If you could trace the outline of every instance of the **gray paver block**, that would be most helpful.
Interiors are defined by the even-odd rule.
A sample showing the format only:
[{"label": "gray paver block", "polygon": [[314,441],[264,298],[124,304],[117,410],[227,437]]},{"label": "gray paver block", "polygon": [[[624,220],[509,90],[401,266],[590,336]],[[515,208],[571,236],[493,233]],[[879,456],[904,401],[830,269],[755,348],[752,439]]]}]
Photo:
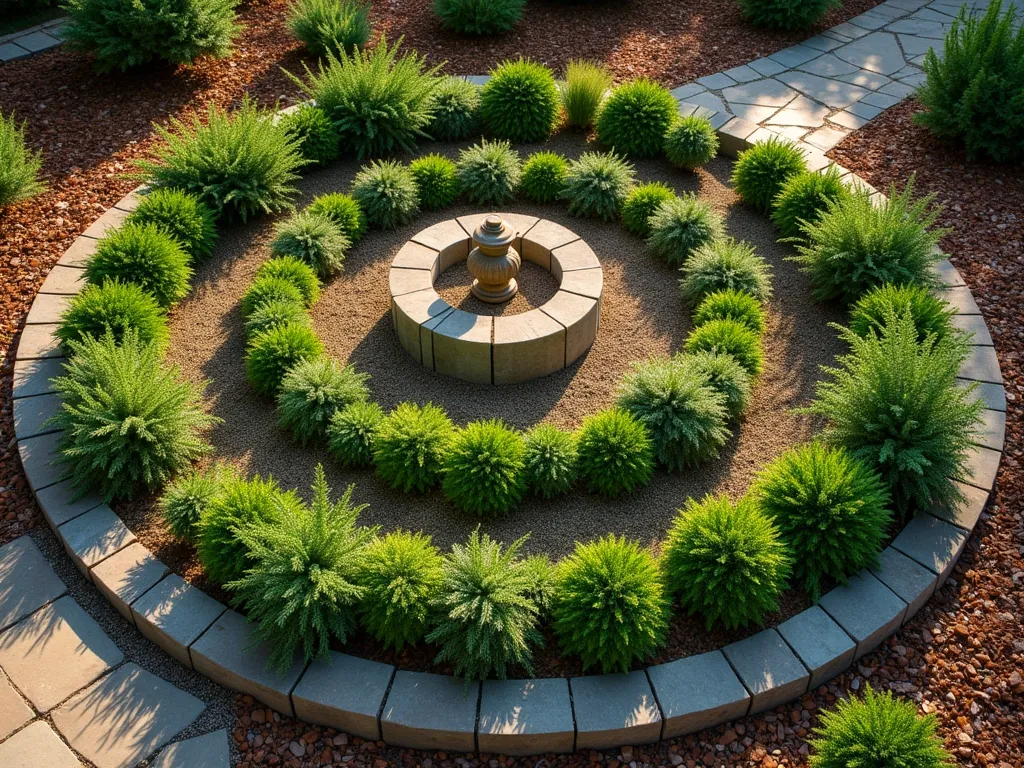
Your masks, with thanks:
[{"label": "gray paver block", "polygon": [[[25,320],[27,325],[42,324],[51,324],[58,323],[73,298],[71,295],[48,293],[38,293]],[[83,270],[72,270],[81,274]]]},{"label": "gray paver block", "polygon": [[[719,142],[719,150],[724,156],[735,157],[748,146],[747,140],[757,129],[757,124],[737,116],[728,122],[718,130]],[[774,107],[767,107],[774,110]]]},{"label": "gray paver block", "polygon": [[431,345],[435,372],[480,384],[492,384],[491,346],[493,318],[470,313],[463,310],[456,309],[444,316],[431,332]]},{"label": "gray paver block", "polygon": [[572,707],[568,682],[564,677],[532,680],[487,680],[483,682],[478,722],[477,737],[479,751],[484,752],[511,755],[533,755],[541,753],[567,753],[573,751],[575,735]]},{"label": "gray paver block", "polygon": [[799,96],[768,121],[768,125],[775,125],[798,126],[810,128],[816,128],[823,125],[830,110],[826,107],[804,96]]},{"label": "gray paver block", "polygon": [[736,81],[724,73],[721,72],[699,78],[695,81],[708,89],[717,90],[736,84]]},{"label": "gray paver block", "polygon": [[834,51],[839,58],[860,68],[888,76],[902,69],[907,65],[895,35],[887,32],[874,32]]},{"label": "gray paver block", "polygon": [[179,576],[173,574],[168,576],[130,605],[134,621],[142,634],[186,666],[191,667],[193,663],[188,649],[226,610],[225,606],[199,589],[187,583]]},{"label": "gray paver block", "polygon": [[838,144],[848,135],[848,131],[841,129],[825,126],[807,135],[804,140],[816,147],[825,151],[829,150]]},{"label": "gray paver block", "polygon": [[56,461],[59,455],[60,433],[52,433],[41,436],[18,441],[19,454],[24,471],[31,487],[37,493],[42,489],[59,482],[62,478],[64,470]]},{"label": "gray paver block", "polygon": [[14,368],[12,388],[13,398],[29,397],[53,392],[52,379],[61,375],[64,369],[65,358],[49,358],[33,360],[20,360],[16,363]]},{"label": "gray paver block", "polygon": [[809,689],[813,689],[835,677],[852,663],[857,646],[846,632],[815,604],[777,626],[779,633],[804,664],[811,672]]},{"label": "gray paver block", "polygon": [[91,572],[93,580],[98,588],[112,605],[129,621],[133,621],[131,604],[160,581],[169,572],[169,568],[157,559],[143,546],[136,542],[116,553],[93,568]]},{"label": "gray paver block", "polygon": [[802,44],[795,45],[772,54],[768,58],[788,68],[795,67],[821,55],[821,51]]},{"label": "gray paver block", "polygon": [[949,505],[945,504],[935,504],[929,510],[929,514],[953,524],[967,531],[972,531],[988,501],[989,492],[959,481],[953,481],[964,497],[963,501]]},{"label": "gray paver block", "polygon": [[969,351],[969,356],[962,366],[958,374],[960,378],[998,384],[1002,383],[1001,371],[997,355],[993,347],[981,346],[970,346]]},{"label": "gray paver block", "polygon": [[1006,415],[1004,411],[986,409],[981,412],[982,421],[974,438],[975,444],[997,451],[1002,451],[1005,439]]},{"label": "gray paver block", "polygon": [[84,268],[93,255],[96,251],[98,240],[91,237],[78,237],[72,245],[62,256],[58,263],[66,267]]},{"label": "gray paver block", "polygon": [[870,120],[879,115],[883,110],[877,107],[867,104],[862,101],[846,106],[846,111],[863,118]]},{"label": "gray paver block", "polygon": [[129,214],[128,212],[112,207],[90,225],[82,234],[87,237],[97,238],[101,238],[111,230],[120,227]]},{"label": "gray paver block", "polygon": [[13,418],[15,434],[21,439],[29,438],[57,431],[55,426],[48,424],[49,420],[61,410],[62,398],[55,394],[49,394],[15,400],[13,404]]},{"label": "gray paver block", "polygon": [[230,768],[230,757],[227,730],[221,729],[216,731],[168,745],[150,764],[152,768]]},{"label": "gray paver block", "polygon": [[494,384],[516,383],[548,375],[565,367],[566,329],[539,308],[522,313],[494,317],[492,356]]},{"label": "gray paver block", "polygon": [[102,498],[97,494],[92,492],[80,497],[73,488],[70,481],[62,481],[36,492],[36,499],[51,528],[56,532],[57,528],[67,522],[98,507],[103,504]]},{"label": "gray paver block", "polygon": [[67,702],[53,713],[53,722],[74,749],[100,768],[130,768],[166,744],[196,719],[206,709],[203,702],[133,663],[128,663]]},{"label": "gray paver block", "polygon": [[22,331],[16,354],[18,360],[24,360],[62,357],[64,353],[60,342],[55,333],[58,328],[57,324],[35,324],[26,325]]},{"label": "gray paver block", "polygon": [[374,741],[380,738],[378,716],[395,670],[393,666],[332,651],[329,660],[316,659],[311,663],[292,694],[296,717],[304,721],[325,725]]},{"label": "gray paver block", "polygon": [[783,107],[799,94],[778,80],[772,79],[764,79],[726,88],[723,92],[724,97],[729,103],[733,102],[766,106]]},{"label": "gray paver block", "polygon": [[66,586],[46,560],[32,539],[27,536],[23,536],[0,547],[0,630],[4,630],[45,605],[57,599],[66,592]]},{"label": "gray paver block", "polygon": [[764,122],[780,111],[778,107],[767,106],[749,105],[736,103],[729,105],[736,117],[756,125]]},{"label": "gray paver block", "polygon": [[1002,454],[998,451],[976,445],[968,454],[966,464],[961,479],[983,490],[990,491],[994,487]]},{"label": "gray paver block", "polygon": [[936,589],[941,588],[951,572],[967,541],[967,533],[954,525],[927,514],[915,516],[890,545],[939,576]]},{"label": "gray paver block", "polygon": [[850,578],[847,584],[836,587],[820,599],[819,604],[857,643],[856,660],[876,647],[901,625],[908,605],[879,580],[866,571],[862,571]]},{"label": "gray paver block", "polygon": [[870,568],[871,573],[909,605],[902,621],[906,623],[924,605],[934,592],[937,582],[937,576],[890,545],[880,553],[878,563]]},{"label": "gray paver block", "polygon": [[958,379],[957,384],[961,386],[969,386],[973,384],[977,384],[975,391],[977,397],[983,401],[988,409],[1006,412],[1006,397],[1004,388],[1002,383],[980,382],[964,379]]},{"label": "gray paver block", "polygon": [[764,77],[770,77],[788,68],[771,59],[767,58],[762,58],[753,61],[748,64],[749,67]]},{"label": "gray paver block", "polygon": [[899,103],[902,99],[878,92],[874,92],[869,94],[862,99],[863,103],[878,107],[881,109],[887,109]]},{"label": "gray paver block", "polygon": [[0,740],[5,739],[34,718],[34,713],[8,681],[0,675]]},{"label": "gray paver block", "polygon": [[65,547],[78,567],[85,572],[115,553],[128,546],[136,540],[135,536],[108,506],[104,504],[70,521],[59,528],[59,534],[64,541]]},{"label": "gray paver block", "polygon": [[466,684],[462,681],[448,676],[399,670],[396,674],[381,716],[382,740],[397,746],[422,749],[443,749],[452,751],[475,752],[474,732],[480,685],[476,682]]},{"label": "gray paver block", "polygon": [[724,74],[736,81],[742,83],[758,79],[762,76],[750,67],[746,65],[741,65],[725,71]]},{"label": "gray paver block", "polygon": [[843,108],[848,107],[870,94],[866,89],[853,84],[822,77],[808,73],[795,71],[778,74],[778,79],[794,89],[816,101],[823,103],[832,108]]},{"label": "gray paver block", "polygon": [[92,618],[68,595],[39,610],[0,635],[0,665],[15,685],[39,712],[47,712],[64,700],[122,661],[123,655]]},{"label": "gray paver block", "polygon": [[7,768],[80,768],[82,763],[45,721],[40,720],[30,725],[0,745],[0,764]]},{"label": "gray paver block", "polygon": [[723,652],[752,696],[750,714],[755,714],[773,708],[806,692],[809,684],[810,673],[774,629],[769,629],[723,647]]},{"label": "gray paver block", "polygon": [[73,296],[80,292],[86,283],[84,270],[57,264],[51,270],[40,289],[40,293]]},{"label": "gray paver block", "polygon": [[826,54],[801,65],[796,69],[823,77],[834,78],[860,71],[859,67],[842,60],[831,54]]},{"label": "gray paver block", "polygon": [[0,45],[0,62],[14,61],[20,59],[25,58],[31,55],[29,51],[14,43],[4,43]]},{"label": "gray paver block", "polygon": [[42,31],[39,31],[18,37],[16,41],[18,45],[32,53],[43,51],[61,44],[61,40]]},{"label": "gray paver block", "polygon": [[650,667],[647,671],[664,718],[663,739],[673,738],[745,716],[752,699],[721,651],[717,650]]},{"label": "gray paver block", "polygon": [[972,345],[987,346],[993,346],[993,340],[984,319],[981,315],[955,315],[950,319],[954,327],[971,334],[970,342]]},{"label": "gray paver block", "polygon": [[[672,96],[678,101],[685,101],[691,96],[704,92],[707,88],[695,82],[692,82],[675,88],[671,92]],[[755,72],[755,79],[758,77]]]},{"label": "gray paver block", "polygon": [[711,119],[711,116],[720,113],[727,112],[725,103],[721,98],[710,92],[703,92],[687,98],[687,103],[697,105],[698,109],[691,113],[699,117],[703,116]]},{"label": "gray paver block", "polygon": [[576,749],[608,749],[628,745],[651,743],[661,738],[662,716],[649,682],[643,670],[625,674],[609,674],[572,678],[570,682],[577,725]]},{"label": "gray paver block", "polygon": [[952,308],[956,310],[958,314],[969,315],[980,315],[981,312],[972,293],[968,287],[964,286],[955,286],[941,289],[937,292],[937,296],[950,304]]}]

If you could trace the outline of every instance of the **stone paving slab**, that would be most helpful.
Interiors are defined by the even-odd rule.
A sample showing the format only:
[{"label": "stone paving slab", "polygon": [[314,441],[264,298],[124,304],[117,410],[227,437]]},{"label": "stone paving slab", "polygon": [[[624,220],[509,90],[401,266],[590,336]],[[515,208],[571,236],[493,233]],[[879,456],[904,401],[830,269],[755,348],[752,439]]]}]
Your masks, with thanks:
[{"label": "stone paving slab", "polygon": [[930,515],[916,515],[904,528],[892,543],[892,547],[914,560],[938,576],[937,589],[941,588],[960,555],[967,540],[967,533],[958,527]]},{"label": "stone paving slab", "polygon": [[743,103],[764,106],[784,107],[798,95],[794,90],[778,79],[769,78],[727,88],[723,90],[723,97],[729,102]]},{"label": "stone paving slab", "polygon": [[52,294],[72,296],[80,292],[86,283],[84,270],[57,264],[51,270],[40,289],[40,294]]},{"label": "stone paving slab", "polygon": [[292,694],[296,717],[304,721],[328,726],[373,741],[380,739],[378,715],[395,671],[393,666],[332,651],[328,660],[316,659],[308,667]]},{"label": "stone paving slab", "polygon": [[150,764],[150,768],[230,768],[230,756],[227,730],[221,729],[216,731],[168,745]]},{"label": "stone paving slab", "polygon": [[528,680],[485,680],[482,685],[477,732],[477,748],[481,752],[518,756],[545,753],[568,753],[574,750],[575,730],[568,680],[563,678]]},{"label": "stone paving slab", "polygon": [[95,252],[98,244],[98,240],[92,237],[80,236],[74,242],[70,248],[64,252],[58,263],[64,267],[84,268]]},{"label": "stone paving slab", "polygon": [[972,531],[976,524],[988,501],[989,492],[959,481],[954,481],[956,486],[964,496],[964,501],[950,505],[936,504],[927,511],[932,515],[955,525],[966,531]]},{"label": "stone paving slab", "polygon": [[130,213],[120,209],[112,207],[90,225],[82,234],[82,236],[94,238],[98,239],[104,237],[108,232],[121,226]]},{"label": "stone paving slab", "polygon": [[62,41],[58,38],[41,31],[37,31],[20,37],[16,39],[16,44],[32,53],[41,52],[60,45]]},{"label": "stone paving slab", "polygon": [[23,536],[0,547],[0,631],[7,629],[41,607],[61,597],[66,591],[66,587],[31,538]]},{"label": "stone paving slab", "polygon": [[[44,324],[58,324],[73,297],[69,295],[50,293],[38,293],[25,320],[27,325]],[[83,270],[73,270],[81,274]]]},{"label": "stone paving slab", "polygon": [[994,486],[1002,454],[997,451],[977,446],[967,455],[967,461],[962,477],[957,478],[990,492]]},{"label": "stone paving slab", "polygon": [[34,712],[25,702],[15,689],[4,677],[0,675],[0,742],[32,720],[35,716]]},{"label": "stone paving slab", "polygon": [[56,533],[58,527],[102,505],[102,498],[94,492],[81,496],[73,488],[70,481],[65,480],[40,490],[35,494],[38,503],[51,528]]},{"label": "stone paving slab", "polygon": [[1004,411],[986,409],[981,412],[981,422],[976,435],[972,438],[975,444],[998,452],[1003,448],[1005,440],[1006,416]]},{"label": "stone paving slab", "polygon": [[661,736],[662,716],[649,682],[644,671],[636,671],[626,674],[607,674],[571,678],[570,682],[577,727],[576,749],[607,749],[656,742]]},{"label": "stone paving slab", "polygon": [[880,553],[877,564],[870,568],[871,573],[909,605],[902,623],[909,621],[933,594],[937,584],[937,576],[890,545]]},{"label": "stone paving slab", "polygon": [[59,532],[66,549],[79,569],[88,575],[90,569],[110,556],[136,541],[136,537],[110,508],[104,504],[60,526]]},{"label": "stone paving slab", "polygon": [[775,629],[766,629],[752,636],[725,646],[722,650],[746,688],[752,695],[751,707],[748,714],[755,714],[771,709],[800,695],[807,691],[810,679],[810,673],[784,641]]},{"label": "stone paving slab", "polygon": [[957,328],[971,334],[970,342],[972,345],[987,346],[993,346],[993,341],[984,318],[980,315],[954,315],[951,319],[952,325]]},{"label": "stone paving slab", "polygon": [[133,621],[142,634],[188,668],[194,665],[188,648],[227,610],[225,606],[199,589],[189,584],[176,574],[171,574],[135,601],[131,606]]},{"label": "stone paving slab", "polygon": [[54,323],[26,325],[23,329],[17,350],[17,360],[26,360],[62,357],[64,354],[59,340],[55,334],[58,326]]},{"label": "stone paving slab", "polygon": [[480,686],[478,682],[467,683],[448,676],[398,670],[382,711],[380,722],[383,741],[396,746],[420,749],[442,749],[464,752],[475,752],[475,725]]},{"label": "stone paving slab", "polygon": [[18,60],[32,55],[28,50],[14,43],[4,43],[0,45],[0,62],[5,62]]},{"label": "stone paving slab", "polygon": [[63,467],[56,463],[59,453],[61,433],[53,433],[45,435],[18,441],[18,449],[23,469],[31,487],[37,494],[40,490],[56,483],[63,479]]},{"label": "stone paving slab", "polygon": [[29,438],[57,431],[56,427],[47,422],[61,410],[62,398],[55,394],[49,394],[15,400],[13,404],[13,419],[15,434],[20,438]]},{"label": "stone paving slab", "polygon": [[959,371],[959,377],[984,382],[1002,384],[1002,377],[998,358],[993,347],[979,346],[971,346],[969,355]]},{"label": "stone paving slab", "polygon": [[64,357],[32,360],[19,360],[15,365],[13,374],[12,389],[13,399],[35,396],[54,392],[51,380],[63,374]]},{"label": "stone paving slab", "polygon": [[91,570],[92,578],[97,587],[114,607],[128,620],[134,622],[130,605],[160,581],[168,574],[169,568],[157,559],[143,546],[137,542],[121,550],[105,560]]},{"label": "stone paving slab", "polygon": [[976,395],[985,403],[986,408],[1006,412],[1006,399],[1005,390],[1002,383],[980,382],[964,379],[958,379],[957,384],[964,386],[977,385],[975,389]]},{"label": "stone paving slab", "polygon": [[82,763],[45,721],[40,720],[31,724],[0,745],[0,764],[6,768],[80,768]]},{"label": "stone paving slab", "polygon": [[752,699],[720,650],[709,652],[650,667],[647,672],[664,718],[663,739],[673,738],[700,730],[725,721],[737,719],[746,715]]},{"label": "stone paving slab", "polygon": [[852,577],[847,584],[836,587],[821,598],[819,604],[857,643],[855,661],[872,650],[901,626],[908,605],[879,580],[866,571],[862,571]]},{"label": "stone paving slab", "polygon": [[814,605],[790,618],[777,627],[778,632],[811,673],[809,684],[810,691],[827,682],[846,669],[853,660],[856,645],[846,632],[819,607]]}]

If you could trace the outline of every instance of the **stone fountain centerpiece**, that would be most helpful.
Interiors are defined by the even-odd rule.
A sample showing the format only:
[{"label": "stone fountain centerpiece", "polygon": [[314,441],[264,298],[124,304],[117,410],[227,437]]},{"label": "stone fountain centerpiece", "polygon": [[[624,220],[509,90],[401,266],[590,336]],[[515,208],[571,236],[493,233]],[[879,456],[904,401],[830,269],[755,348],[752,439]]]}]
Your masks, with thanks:
[{"label": "stone fountain centerpiece", "polygon": [[475,229],[472,236],[473,248],[468,255],[467,266],[474,279],[471,290],[474,296],[485,302],[495,304],[507,302],[514,297],[518,290],[516,278],[521,266],[521,257],[511,246],[515,239],[515,230],[497,214],[489,214]]}]

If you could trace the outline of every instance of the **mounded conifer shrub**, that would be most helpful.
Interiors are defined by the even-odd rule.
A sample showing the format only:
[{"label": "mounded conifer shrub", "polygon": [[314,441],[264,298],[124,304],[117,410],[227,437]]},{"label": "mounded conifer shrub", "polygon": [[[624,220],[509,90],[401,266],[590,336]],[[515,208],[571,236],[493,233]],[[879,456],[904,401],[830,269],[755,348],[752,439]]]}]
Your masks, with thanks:
[{"label": "mounded conifer shrub", "polygon": [[738,158],[733,168],[731,180],[742,200],[762,213],[770,212],[772,204],[789,178],[803,172],[806,168],[803,152],[788,140],[774,136],[739,153]]},{"label": "mounded conifer shrub", "polygon": [[369,18],[370,4],[355,0],[295,0],[291,7],[287,23],[290,32],[303,43],[310,53],[321,56],[331,53],[336,54],[362,48],[368,42],[371,32]]},{"label": "mounded conifer shrub", "polygon": [[717,134],[707,117],[691,115],[679,118],[673,122],[665,134],[664,143],[664,151],[670,162],[677,166],[691,171],[711,161],[717,155],[719,144]]},{"label": "mounded conifer shrub", "polygon": [[662,203],[675,197],[675,193],[666,185],[661,182],[649,182],[634,187],[627,196],[622,207],[622,216],[623,224],[627,230],[646,239],[651,233],[650,219]]},{"label": "mounded conifer shrub", "polygon": [[752,246],[744,241],[737,241],[731,238],[720,238],[696,249],[687,259],[682,268],[683,276],[680,281],[680,288],[684,299],[695,308],[709,294],[724,290],[735,290],[747,293],[762,301],[770,297],[772,291],[770,268],[763,258],[759,257]]},{"label": "mounded conifer shrub", "polygon": [[695,250],[722,238],[724,234],[724,224],[720,216],[712,210],[710,203],[689,193],[663,201],[648,219],[650,234],[647,239],[647,245],[654,254],[672,266],[681,266]]},{"label": "mounded conifer shrub", "polygon": [[902,316],[909,313],[917,332],[919,342],[931,335],[941,339],[953,333],[952,319],[956,312],[948,303],[934,295],[929,289],[921,286],[898,286],[884,284],[865,293],[852,308],[850,314],[850,329],[859,336],[864,337],[873,332],[879,333],[890,315]]},{"label": "mounded conifer shrub", "polygon": [[198,535],[198,524],[202,515],[223,491],[227,481],[234,476],[233,470],[222,464],[215,464],[203,471],[193,470],[180,476],[166,486],[159,502],[159,506],[164,520],[173,535],[184,541],[195,542]]},{"label": "mounded conifer shrub", "polygon": [[420,211],[419,191],[414,177],[407,167],[396,161],[381,160],[374,161],[360,169],[353,182],[352,197],[362,211],[369,226],[383,230],[391,230],[412,220]]},{"label": "mounded conifer shrub", "polygon": [[320,282],[314,269],[306,261],[294,256],[279,256],[270,259],[259,266],[254,276],[254,282],[264,278],[275,279],[281,279],[291,283],[300,291],[304,304],[307,308],[313,306],[319,298],[320,292]]},{"label": "mounded conifer shrub", "polygon": [[560,86],[561,103],[566,115],[568,125],[577,129],[585,129],[591,125],[608,91],[612,85],[612,75],[605,63],[580,60],[570,60],[566,67],[564,82]]},{"label": "mounded conifer shrub", "polygon": [[725,404],[731,420],[738,420],[746,409],[751,393],[751,381],[750,376],[739,362],[731,354],[701,351],[677,355],[681,363],[699,374],[704,378],[709,386],[721,394],[725,399]]},{"label": "mounded conifer shrub", "polygon": [[452,161],[438,154],[431,154],[414,159],[408,167],[417,185],[421,207],[425,210],[437,210],[447,207],[458,197],[460,190],[456,167]]},{"label": "mounded conifer shrub", "polygon": [[244,323],[246,338],[251,339],[264,331],[290,324],[312,327],[312,319],[300,300],[290,299],[277,299],[272,298],[259,302],[255,309],[247,316]]},{"label": "mounded conifer shrub", "polygon": [[351,195],[340,193],[326,193],[315,198],[307,209],[308,213],[325,217],[332,220],[349,240],[350,244],[354,244],[361,239],[367,228],[366,217],[360,206]]},{"label": "mounded conifer shrub", "polygon": [[678,116],[678,104],[666,87],[646,78],[640,78],[623,83],[616,87],[605,101],[598,114],[596,122],[597,136],[600,143],[619,153],[639,157],[653,157],[662,151],[666,132]]},{"label": "mounded conifer shrub", "polygon": [[177,189],[156,189],[141,198],[136,208],[128,217],[129,222],[142,225],[153,224],[179,242],[194,263],[207,258],[212,252],[218,238],[214,212],[196,196]]},{"label": "mounded conifer shrub", "polygon": [[481,90],[481,98],[478,112],[486,130],[496,138],[516,143],[533,143],[542,141],[549,136],[558,118],[559,94],[552,72],[545,65],[523,58],[502,62],[490,72],[491,77]]},{"label": "mounded conifer shrub", "polygon": [[738,0],[745,17],[755,26],[776,30],[790,31],[806,29],[815,25],[832,9],[840,6],[842,0],[811,0],[807,1],[797,0]]},{"label": "mounded conifer shrub", "polygon": [[[337,159],[340,155],[339,136],[330,119],[322,109],[308,104],[301,104],[298,109],[282,116],[279,125],[284,132],[298,141],[300,154],[311,166],[323,166]],[[332,3],[337,0],[325,0]]]},{"label": "mounded conifer shrub", "polygon": [[469,36],[486,36],[502,34],[512,29],[521,19],[526,0],[433,0],[434,13],[439,17],[442,28],[456,31]]},{"label": "mounded conifer shrub", "polygon": [[801,222],[814,223],[828,210],[828,200],[837,203],[850,194],[835,165],[830,164],[824,173],[807,171],[791,176],[786,180],[774,202],[771,217],[782,236],[786,238],[795,238],[801,235]]},{"label": "mounded conifer shrub", "polygon": [[605,222],[617,218],[628,195],[633,187],[635,175],[633,165],[622,157],[614,153],[585,152],[569,164],[561,197],[567,201],[570,214],[577,216],[599,218]]},{"label": "mounded conifer shrub", "polygon": [[458,182],[466,198],[475,205],[494,206],[513,200],[521,178],[521,164],[519,154],[508,141],[488,141],[482,138],[479,143],[461,151],[457,162]]},{"label": "mounded conifer shrub", "polygon": [[576,436],[548,424],[539,424],[530,430],[524,437],[524,471],[527,487],[531,493],[547,498],[553,498],[569,491],[575,483],[578,476],[578,454]]},{"label": "mounded conifer shrub", "polygon": [[562,156],[552,151],[542,151],[531,154],[523,166],[520,181],[520,190],[529,200],[539,203],[546,203],[551,202],[559,198],[564,188],[569,166],[567,160]]},{"label": "mounded conifer shrub", "polygon": [[728,289],[707,294],[693,313],[693,326],[698,327],[710,321],[722,319],[732,319],[745,325],[758,334],[763,333],[765,324],[764,311],[760,301],[751,294],[733,289]]},{"label": "mounded conifer shrub", "polygon": [[467,139],[479,128],[478,110],[480,101],[480,87],[461,77],[449,76],[441,79],[432,95],[430,103],[432,116],[426,130],[431,137],[438,141],[459,141]]},{"label": "mounded conifer shrub", "polygon": [[377,403],[366,401],[354,401],[334,413],[327,428],[328,448],[333,457],[346,467],[360,468],[369,466],[373,460],[373,450],[376,433],[386,415]]},{"label": "mounded conifer shrub", "polygon": [[374,463],[379,476],[391,486],[407,493],[414,491],[422,493],[436,486],[441,478],[445,456],[454,438],[455,428],[444,409],[429,403],[423,406],[407,402],[398,405],[377,427],[373,442]]},{"label": "mounded conifer shrub", "polygon": [[645,426],[631,414],[615,407],[587,417],[579,430],[577,446],[579,475],[587,484],[591,491],[610,497],[628,493],[647,484],[652,476],[654,467],[654,446]]},{"label": "mounded conifer shrub", "polygon": [[240,302],[241,313],[248,319],[255,312],[271,303],[289,302],[305,310],[305,296],[300,288],[291,280],[286,277],[270,275],[266,275],[257,278],[252,282]]},{"label": "mounded conifer shrub", "polygon": [[306,263],[322,278],[328,278],[342,271],[350,242],[331,218],[303,211],[295,214],[275,227],[275,236],[270,247],[271,254],[278,257],[292,257]]},{"label": "mounded conifer shrub", "polygon": [[138,285],[153,296],[163,309],[171,307],[187,295],[192,275],[189,257],[177,241],[155,225],[126,223],[118,229],[112,231],[99,241],[95,252],[86,263],[85,274],[87,282],[99,285],[108,280],[117,280]]},{"label": "mounded conifer shrub", "polygon": [[472,422],[456,432],[454,439],[444,455],[442,488],[446,496],[460,509],[480,516],[491,517],[507,513],[518,505],[526,490],[524,455],[525,451],[523,437],[498,420]]},{"label": "mounded conifer shrub", "polygon": [[152,343],[161,349],[165,348],[169,338],[169,330],[165,312],[153,296],[134,283],[122,283],[116,280],[108,280],[100,285],[89,284],[73,297],[61,316],[56,335],[64,345],[89,338],[101,338],[108,333],[112,334],[116,342],[120,342],[129,330],[133,331],[142,345]]},{"label": "mounded conifer shrub", "polygon": [[306,325],[290,324],[272,328],[257,335],[251,339],[246,350],[245,363],[247,379],[256,392],[264,396],[273,397],[278,394],[287,372],[298,362],[323,355],[323,345],[313,330]]},{"label": "mounded conifer shrub", "polygon": [[0,111],[0,209],[18,201],[29,198],[42,191],[46,186],[37,179],[42,166],[42,153],[28,149],[25,144],[25,123],[18,124],[13,113],[6,117]]},{"label": "mounded conifer shrub", "polygon": [[286,372],[277,395],[277,410],[279,424],[290,432],[303,445],[326,437],[328,427],[335,413],[353,402],[364,401],[369,397],[366,385],[369,375],[356,372],[353,365],[342,366],[334,359],[326,355],[299,360]]},{"label": "mounded conifer shrub", "polygon": [[763,354],[761,339],[759,335],[743,322],[727,318],[709,321],[695,328],[687,339],[684,347],[688,353],[705,352],[730,355],[741,365],[752,378],[756,378],[762,370]]}]

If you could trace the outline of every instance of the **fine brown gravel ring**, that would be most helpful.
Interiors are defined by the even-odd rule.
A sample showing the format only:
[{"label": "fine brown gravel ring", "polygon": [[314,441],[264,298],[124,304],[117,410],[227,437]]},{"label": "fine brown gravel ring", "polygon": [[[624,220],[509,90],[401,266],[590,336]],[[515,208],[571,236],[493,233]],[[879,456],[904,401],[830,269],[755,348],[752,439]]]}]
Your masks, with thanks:
[{"label": "fine brown gravel ring", "polygon": [[[13,386],[15,434],[25,475],[45,517],[75,563],[139,631],[183,663],[286,714],[399,746],[521,755],[616,747],[675,737],[787,703],[837,675],[908,621],[950,574],[993,489],[1003,447],[1005,399],[999,367],[987,330],[968,288],[948,260],[938,266],[947,297],[957,310],[956,324],[975,331],[978,342],[961,371],[961,379],[976,382],[986,404],[986,429],[968,460],[968,473],[959,484],[968,502],[957,509],[937,508],[916,516],[882,553],[878,567],[864,570],[785,623],[713,651],[623,674],[512,681],[490,680],[469,685],[444,675],[397,670],[392,666],[332,651],[331,662],[296,663],[281,677],[266,671],[266,649],[251,646],[252,629],[243,617],[173,574],[142,545],[112,510],[95,495],[76,500],[56,465],[60,437],[43,425],[61,407],[49,381],[61,373],[63,353],[55,333],[63,307],[84,285],[81,270],[103,232],[120,224],[138,202],[138,189],[116,204],[83,233],[51,271],[32,306],[17,349]],[[721,154],[733,156],[771,133],[683,102],[682,114],[706,113],[718,129]],[[812,146],[802,145],[811,171],[823,170],[830,162]],[[869,185],[841,168],[850,182]]]}]

